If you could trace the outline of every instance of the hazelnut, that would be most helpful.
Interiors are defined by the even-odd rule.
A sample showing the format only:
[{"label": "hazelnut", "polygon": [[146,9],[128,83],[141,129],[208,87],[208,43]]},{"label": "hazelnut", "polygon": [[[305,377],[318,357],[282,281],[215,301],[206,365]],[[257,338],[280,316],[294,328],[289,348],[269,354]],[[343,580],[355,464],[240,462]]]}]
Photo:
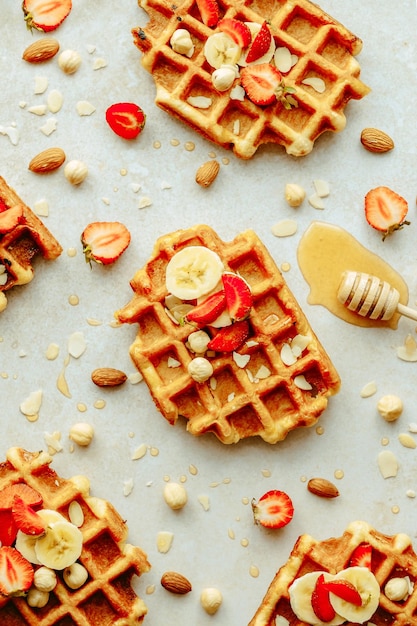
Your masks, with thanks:
[{"label": "hazelnut", "polygon": [[384,592],[387,598],[392,601],[401,601],[407,598],[410,592],[410,582],[408,577],[396,577],[389,580],[385,586]]},{"label": "hazelnut", "polygon": [[205,611],[210,615],[215,614],[219,608],[222,602],[222,593],[216,588],[211,587],[203,589],[200,598],[201,604]]},{"label": "hazelnut", "polygon": [[55,587],[57,583],[57,577],[55,571],[45,566],[43,566],[35,571],[33,583],[36,589],[43,592],[48,592],[52,591]]},{"label": "hazelnut", "polygon": [[58,60],[58,64],[60,68],[64,73],[68,74],[72,74],[76,72],[79,68],[81,64],[81,57],[77,51],[71,50],[65,50],[59,55]]},{"label": "hazelnut", "polygon": [[403,405],[402,401],[398,396],[394,395],[386,395],[381,397],[377,404],[377,409],[381,416],[388,422],[393,422],[399,418],[403,410]]},{"label": "hazelnut", "polygon": [[174,510],[178,510],[183,508],[187,502],[187,493],[184,486],[178,483],[170,482],[165,485],[163,493],[164,498],[166,503]]},{"label": "hazelnut", "polygon": [[213,85],[217,90],[222,92],[230,89],[234,82],[238,74],[235,66],[227,64],[222,66],[214,71],[212,75],[212,81]]},{"label": "hazelnut", "polygon": [[36,588],[31,588],[28,593],[26,600],[29,606],[35,608],[41,608],[45,607],[49,600],[49,592],[43,591]]},{"label": "hazelnut", "polygon": [[90,424],[86,423],[75,423],[71,428],[69,434],[70,439],[80,446],[88,446],[91,442],[93,438],[94,434],[94,429]]},{"label": "hazelnut", "polygon": [[196,357],[189,362],[188,368],[188,372],[193,379],[197,382],[203,382],[207,380],[212,376],[213,372],[213,368],[211,364],[208,360],[203,357]]},{"label": "hazelnut", "polygon": [[288,183],[285,187],[285,198],[287,202],[290,206],[295,208],[300,206],[304,200],[306,195],[305,191],[300,185],[292,183]]},{"label": "hazelnut", "polygon": [[84,181],[87,176],[88,172],[88,168],[82,161],[76,160],[70,160],[66,165],[64,169],[64,174],[66,178],[70,183],[74,185],[78,185]]},{"label": "hazelnut", "polygon": [[77,562],[75,562],[70,566],[64,569],[63,573],[63,577],[66,584],[70,589],[77,589],[81,587],[86,581],[88,577],[88,572],[84,566]]},{"label": "hazelnut", "polygon": [[191,36],[188,30],[182,28],[178,28],[172,35],[170,40],[170,44],[173,50],[179,54],[182,54],[190,58],[194,52],[194,45],[192,41]]},{"label": "hazelnut", "polygon": [[194,332],[189,335],[187,340],[189,348],[192,352],[199,354],[203,354],[207,350],[207,346],[210,340],[210,336],[204,331],[200,330]]}]

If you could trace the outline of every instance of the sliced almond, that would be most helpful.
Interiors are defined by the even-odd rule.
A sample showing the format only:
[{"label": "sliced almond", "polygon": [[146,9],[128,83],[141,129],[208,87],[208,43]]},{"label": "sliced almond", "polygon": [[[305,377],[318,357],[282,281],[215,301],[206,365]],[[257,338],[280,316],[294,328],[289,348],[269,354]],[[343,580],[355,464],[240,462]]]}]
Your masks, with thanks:
[{"label": "sliced almond", "polygon": [[35,173],[48,173],[60,167],[65,160],[66,156],[64,152],[61,148],[53,147],[45,150],[36,155],[30,162],[28,168],[31,171]]},{"label": "sliced almond", "polygon": [[192,590],[192,586],[188,579],[183,575],[173,571],[167,571],[162,575],[161,580],[161,584],[164,588],[172,593],[178,594],[182,595],[188,593]]},{"label": "sliced almond", "polygon": [[339,492],[336,486],[331,482],[326,479],[322,478],[313,478],[308,481],[307,487],[310,492],[320,497],[327,498],[334,498],[339,496]]},{"label": "sliced almond", "polygon": [[217,160],[210,160],[201,165],[198,169],[196,175],[195,179],[198,184],[203,187],[209,187],[214,181],[219,173],[220,165]]},{"label": "sliced almond", "polygon": [[24,51],[22,57],[24,60],[30,63],[39,63],[44,62],[54,57],[59,50],[59,42],[53,38],[44,38],[36,41],[29,45]]},{"label": "sliced almond", "polygon": [[98,368],[93,371],[91,375],[91,378],[94,384],[100,387],[113,387],[118,386],[124,383],[127,379],[127,375],[122,371],[118,369],[107,367],[102,368]]},{"label": "sliced almond", "polygon": [[390,136],[383,131],[375,128],[370,127],[363,129],[360,139],[362,144],[368,151],[376,153],[384,153],[389,151],[394,148],[394,143]]}]

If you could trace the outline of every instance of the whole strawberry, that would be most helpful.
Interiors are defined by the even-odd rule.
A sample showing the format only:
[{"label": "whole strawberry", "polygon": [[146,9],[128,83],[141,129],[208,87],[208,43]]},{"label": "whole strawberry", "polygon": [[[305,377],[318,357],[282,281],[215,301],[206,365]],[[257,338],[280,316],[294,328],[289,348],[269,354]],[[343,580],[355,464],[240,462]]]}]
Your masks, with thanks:
[{"label": "whole strawberry", "polygon": [[132,103],[114,103],[106,110],[106,121],[115,134],[125,139],[130,140],[134,139],[139,136],[145,126],[146,118],[145,114],[139,105]]}]

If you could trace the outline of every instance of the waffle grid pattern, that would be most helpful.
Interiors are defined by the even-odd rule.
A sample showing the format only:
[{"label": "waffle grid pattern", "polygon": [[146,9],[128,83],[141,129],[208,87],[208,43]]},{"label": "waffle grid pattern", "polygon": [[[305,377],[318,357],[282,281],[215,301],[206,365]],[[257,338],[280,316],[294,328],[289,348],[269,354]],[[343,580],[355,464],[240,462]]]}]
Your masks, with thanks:
[{"label": "waffle grid pattern", "polygon": [[[319,542],[309,535],[302,535],[297,541],[286,564],[277,572],[259,608],[248,626],[275,626],[278,614],[285,617],[292,626],[305,626],[304,622],[299,621],[291,610],[288,591],[294,579],[312,571],[320,570],[336,573],[348,566],[353,550],[363,543],[370,543],[373,549],[372,569],[380,585],[381,591],[379,607],[369,621],[374,626],[412,626],[417,623],[417,556],[413,549],[410,537],[402,533],[392,536],[387,536],[377,531],[365,522],[356,521],[351,523],[341,537],[329,539]],[[384,593],[384,587],[390,578],[409,576],[414,588],[406,600],[396,602],[389,600]]]},{"label": "waffle grid pattern", "polygon": [[[271,256],[253,231],[245,231],[229,243],[224,243],[210,227],[201,225],[160,238],[147,265],[136,273],[130,284],[135,295],[129,304],[115,314],[120,322],[139,323],[139,330],[130,351],[132,359],[148,385],[157,407],[171,424],[175,424],[179,416],[186,417],[188,432],[198,435],[211,431],[224,443],[235,443],[243,438],[258,435],[271,444],[285,438],[289,431],[301,426],[312,426],[326,407],[329,396],[337,392],[340,382],[336,371],[286,284]],[[188,373],[187,367],[194,355],[185,346],[188,335],[196,329],[191,325],[176,325],[167,314],[164,304],[167,293],[165,285],[165,268],[172,255],[182,248],[191,245],[202,245],[216,252],[222,260],[226,269],[240,274],[251,286],[254,302],[249,319],[252,335],[238,353],[251,356],[245,368],[238,366],[231,355],[224,353],[210,359],[214,370],[212,378],[204,383],[196,383]],[[285,365],[280,357],[283,344],[290,342],[297,335],[311,336],[310,343],[293,365]],[[302,374],[312,387],[312,391],[302,391],[293,379]],[[271,373],[265,378],[256,378],[263,365]],[[178,368],[169,367],[169,356],[181,364]]]},{"label": "waffle grid pattern", "polygon": [[147,610],[145,604],[134,592],[131,585],[132,578],[149,570],[150,566],[144,553],[140,548],[125,543],[127,535],[127,526],[112,505],[105,500],[89,496],[89,481],[83,476],[66,479],[61,478],[50,466],[52,459],[46,452],[31,453],[19,448],[11,448],[7,454],[7,460],[0,464],[0,491],[13,483],[24,482],[43,496],[43,508],[56,510],[69,520],[68,507],[75,499],[80,505],[84,514],[84,523],[80,529],[83,534],[83,549],[79,562],[83,564],[89,574],[87,581],[80,589],[73,591],[66,586],[59,571],[57,587],[51,592],[48,604],[43,608],[31,608],[24,598],[2,599],[0,603],[0,623],[9,626],[134,626],[142,623]]},{"label": "waffle grid pattern", "polygon": [[[242,2],[230,0],[220,0],[221,16],[259,23],[268,20],[276,45],[287,47],[299,60],[284,77],[285,84],[296,89],[293,95],[299,106],[287,110],[279,103],[265,107],[259,107],[246,98],[242,101],[230,98],[229,92],[219,92],[212,86],[211,77],[212,70],[204,56],[204,42],[214,31],[203,24],[195,0],[183,0],[173,3],[168,0],[139,0],[139,5],[148,13],[150,20],[145,28],[138,27],[132,30],[134,42],[142,53],[142,64],[153,76],[156,87],[155,103],[160,107],[189,125],[206,138],[225,148],[232,149],[237,156],[246,159],[251,158],[262,143],[281,144],[289,155],[304,156],[313,150],[315,140],[325,131],[341,131],[346,125],[344,109],[350,99],[362,99],[370,90],[360,79],[360,67],[355,57],[362,48],[362,41],[309,0],[291,0]],[[190,33],[196,49],[191,58],[177,53],[170,47],[170,39],[176,28],[186,28]],[[186,102],[190,96],[205,96],[213,101],[207,109],[197,108]],[[325,83],[325,93],[318,92],[312,87],[301,83],[309,77],[320,77]]]}]

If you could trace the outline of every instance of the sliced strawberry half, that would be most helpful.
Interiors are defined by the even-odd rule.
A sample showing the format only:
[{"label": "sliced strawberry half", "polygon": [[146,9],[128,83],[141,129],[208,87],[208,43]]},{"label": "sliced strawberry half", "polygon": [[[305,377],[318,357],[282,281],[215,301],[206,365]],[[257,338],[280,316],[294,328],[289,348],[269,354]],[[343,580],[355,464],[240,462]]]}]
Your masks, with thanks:
[{"label": "sliced strawberry half", "polygon": [[2,546],[0,549],[0,593],[6,596],[10,596],[23,595],[30,587],[33,581],[34,573],[32,565],[14,548],[7,546]]},{"label": "sliced strawberry half", "polygon": [[272,490],[265,493],[258,501],[252,499],[252,508],[255,522],[267,528],[276,529],[286,526],[292,520],[294,512],[293,504],[291,499],[285,492],[277,490]]},{"label": "sliced strawberry half", "polygon": [[14,542],[16,538],[18,530],[14,521],[11,509],[0,510],[0,542],[2,546],[11,546]]},{"label": "sliced strawberry half", "polygon": [[219,6],[216,0],[195,0],[200,13],[203,23],[210,28],[215,27],[219,21],[220,15]]},{"label": "sliced strawberry half", "polygon": [[20,530],[27,535],[38,536],[45,532],[46,524],[42,518],[38,515],[34,509],[27,504],[25,502],[20,496],[15,495],[12,510],[12,516],[18,530]]},{"label": "sliced strawberry half", "polygon": [[271,44],[272,36],[266,21],[264,21],[260,29],[254,38],[251,44],[245,59],[247,63],[252,63],[256,61],[266,54]]},{"label": "sliced strawberry half", "polygon": [[246,48],[251,42],[251,32],[247,24],[241,21],[234,18],[224,18],[219,21],[217,25],[220,30],[226,34],[236,43],[242,48]]},{"label": "sliced strawberry half", "polygon": [[43,502],[42,496],[35,490],[25,483],[14,483],[0,491],[0,510],[11,510],[12,509],[15,496],[21,497],[25,503],[35,509],[41,506]]},{"label": "sliced strawberry half", "polygon": [[253,303],[253,299],[250,287],[246,281],[236,273],[226,272],[222,276],[222,280],[227,304],[227,308],[230,316],[233,321],[239,321],[244,319],[248,316]]},{"label": "sliced strawberry half", "polygon": [[324,574],[320,574],[318,578],[311,597],[311,604],[314,612],[318,619],[324,622],[328,622],[334,619],[336,613],[330,601],[330,593],[326,586]]},{"label": "sliced strawberry half", "polygon": [[228,326],[222,327],[208,343],[206,348],[209,350],[213,350],[217,352],[232,352],[238,349],[248,337],[250,331],[248,322],[245,319]]},{"label": "sliced strawberry half", "polygon": [[24,18],[29,29],[36,29],[45,32],[56,30],[69,14],[72,8],[72,0],[23,0],[22,7],[24,14]]},{"label": "sliced strawberry half", "polygon": [[369,568],[367,569],[372,570],[372,546],[368,543],[364,543],[357,546],[354,550],[352,554],[349,562],[349,566],[354,567],[352,566],[364,567]]},{"label": "sliced strawberry half", "polygon": [[267,63],[255,65],[242,68],[240,73],[241,83],[249,99],[255,104],[262,106],[269,105],[277,101],[278,96],[282,90],[282,77],[278,69]]},{"label": "sliced strawberry half", "polygon": [[20,223],[24,222],[23,209],[22,205],[17,205],[9,209],[0,213],[0,234],[4,234],[12,230]]},{"label": "sliced strawberry half", "polygon": [[128,247],[131,239],[130,233],[126,226],[119,222],[92,222],[84,230],[81,236],[81,241],[83,246],[83,250],[87,262],[95,261],[100,264],[108,265],[115,262]]},{"label": "sliced strawberry half", "polygon": [[226,309],[226,297],[225,292],[222,290],[209,296],[185,315],[185,321],[194,323],[203,326],[215,321],[220,314]]},{"label": "sliced strawberry half", "polygon": [[106,111],[106,120],[113,132],[124,139],[129,140],[135,139],[142,131],[145,126],[146,120],[146,115],[138,104],[130,103],[116,103],[111,105]]},{"label": "sliced strawberry half", "polygon": [[337,580],[332,580],[325,583],[325,587],[327,590],[343,600],[356,606],[362,606],[362,598],[360,594],[354,585],[350,581],[343,579],[335,579]]},{"label": "sliced strawberry half", "polygon": [[408,204],[406,200],[388,187],[380,186],[369,191],[365,197],[365,216],[368,223],[375,229],[383,233],[383,240],[395,231],[410,223],[405,219],[408,212]]}]

